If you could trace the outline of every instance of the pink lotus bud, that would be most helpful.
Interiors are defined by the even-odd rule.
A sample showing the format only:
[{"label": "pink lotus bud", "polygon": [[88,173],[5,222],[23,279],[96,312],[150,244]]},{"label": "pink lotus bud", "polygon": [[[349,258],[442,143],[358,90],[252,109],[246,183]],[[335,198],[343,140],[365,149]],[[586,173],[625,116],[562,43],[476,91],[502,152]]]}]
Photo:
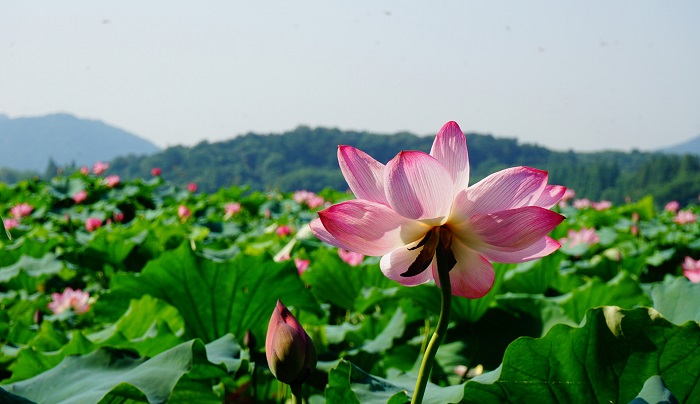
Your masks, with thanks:
[{"label": "pink lotus bud", "polygon": [[193,193],[197,191],[198,190],[198,186],[196,183],[192,182],[187,185],[187,190],[191,193]]},{"label": "pink lotus bud", "polygon": [[91,232],[97,229],[97,228],[101,227],[102,223],[101,219],[92,217],[94,218],[88,218],[85,223],[85,227],[88,232]]},{"label": "pink lotus bud", "polygon": [[151,169],[151,175],[154,176],[160,176],[162,172],[161,168],[155,167]]},{"label": "pink lotus bud", "polygon": [[234,215],[240,212],[241,208],[241,206],[239,202],[234,202],[232,203],[227,203],[224,208],[225,212],[224,219],[229,219]]},{"label": "pink lotus bud", "polygon": [[680,206],[678,201],[669,201],[665,206],[664,210],[675,214],[678,210]]},{"label": "pink lotus bud", "polygon": [[87,192],[84,190],[82,190],[73,195],[72,199],[73,199],[75,203],[79,204],[85,201],[87,197]]},{"label": "pink lotus bud", "polygon": [[275,308],[272,314],[268,328],[265,345],[267,361],[271,371],[278,380],[286,384],[295,385],[302,384],[316,367],[317,360],[315,347],[312,340],[288,309],[278,300]]},{"label": "pink lotus bud", "polygon": [[124,213],[122,212],[114,212],[113,215],[113,219],[115,222],[119,222],[123,221],[124,217]]},{"label": "pink lotus bud", "polygon": [[105,183],[108,188],[112,188],[119,184],[120,180],[120,177],[117,175],[110,175],[105,178]]},{"label": "pink lotus bud", "polygon": [[81,174],[86,175],[90,174],[89,173],[89,168],[86,166],[82,166],[80,169]]},{"label": "pink lotus bud", "polygon": [[10,230],[18,226],[19,224],[19,220],[15,218],[6,218],[8,219],[4,219],[3,224],[4,222],[4,228],[9,231]]},{"label": "pink lotus bud", "polygon": [[354,252],[348,251],[343,249],[339,249],[338,254],[342,260],[351,266],[357,266],[361,264],[364,259],[364,255]]},{"label": "pink lotus bud", "polygon": [[187,221],[190,217],[191,216],[191,212],[186,206],[182,205],[181,204],[178,208],[178,213],[177,211],[178,216],[182,222],[183,222]]},{"label": "pink lotus bud", "polygon": [[109,167],[109,163],[106,163],[99,161],[93,165],[93,173],[96,175],[100,175],[106,171]]},{"label": "pink lotus bud", "polygon": [[27,216],[32,212],[34,208],[30,205],[26,203],[16,205],[10,209],[10,214],[15,218],[21,218]]},{"label": "pink lotus bud", "polygon": [[297,268],[299,275],[303,274],[308,268],[310,264],[310,260],[306,260],[299,258],[295,258],[295,264]]},{"label": "pink lotus bud", "polygon": [[693,283],[700,283],[700,260],[697,261],[688,256],[686,256],[685,260],[682,264],[683,273],[686,278]]},{"label": "pink lotus bud", "polygon": [[277,227],[276,232],[277,235],[281,237],[289,235],[291,232],[291,231],[290,227],[286,225],[282,225],[282,226]]}]

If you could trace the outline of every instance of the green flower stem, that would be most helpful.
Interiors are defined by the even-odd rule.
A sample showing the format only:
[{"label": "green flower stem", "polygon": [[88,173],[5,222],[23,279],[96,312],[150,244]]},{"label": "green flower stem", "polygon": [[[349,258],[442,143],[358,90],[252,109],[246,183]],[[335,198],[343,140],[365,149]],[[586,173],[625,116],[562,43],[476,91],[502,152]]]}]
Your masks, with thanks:
[{"label": "green flower stem", "polygon": [[300,383],[291,385],[290,386],[292,393],[292,404],[302,404],[303,399],[302,396],[302,385],[303,384]]},{"label": "green flower stem", "polygon": [[441,309],[436,329],[428,345],[423,358],[411,403],[414,404],[422,403],[423,398],[432,367],[434,358],[437,352],[438,348],[445,336],[448,326],[450,314],[452,293],[449,272],[451,268],[446,252],[440,243],[436,250],[437,266],[441,292]]}]

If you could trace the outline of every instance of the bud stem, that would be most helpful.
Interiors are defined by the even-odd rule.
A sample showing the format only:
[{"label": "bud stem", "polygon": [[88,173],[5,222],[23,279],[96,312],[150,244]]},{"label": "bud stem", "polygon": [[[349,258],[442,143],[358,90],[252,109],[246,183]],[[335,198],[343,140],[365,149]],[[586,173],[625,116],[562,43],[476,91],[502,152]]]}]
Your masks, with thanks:
[{"label": "bud stem", "polygon": [[437,352],[438,348],[445,336],[449,322],[452,293],[449,273],[454,265],[454,258],[450,259],[451,257],[450,243],[451,235],[445,229],[439,232],[441,238],[436,249],[437,269],[441,292],[441,309],[436,329],[434,332],[425,352],[414,391],[411,403],[416,404],[422,403],[423,398],[432,367],[434,358]]},{"label": "bud stem", "polygon": [[302,404],[303,399],[302,396],[302,385],[303,384],[300,383],[291,385],[290,386],[292,393],[292,404]]}]

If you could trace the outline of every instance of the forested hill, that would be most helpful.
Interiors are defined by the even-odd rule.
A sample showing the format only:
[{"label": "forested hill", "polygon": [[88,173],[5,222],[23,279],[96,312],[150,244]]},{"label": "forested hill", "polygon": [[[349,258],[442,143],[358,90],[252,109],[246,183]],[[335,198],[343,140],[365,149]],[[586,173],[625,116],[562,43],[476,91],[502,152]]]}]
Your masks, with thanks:
[{"label": "forested hill", "polygon": [[[323,128],[300,127],[287,133],[267,135],[249,134],[226,141],[214,143],[203,142],[193,147],[172,147],[151,156],[118,158],[112,162],[111,172],[128,178],[149,176],[151,168],[160,167],[165,178],[181,184],[196,182],[201,190],[210,191],[233,185],[247,185],[256,190],[275,189],[290,191],[304,189],[315,191],[328,187],[346,191],[347,186],[339,170],[336,153],[338,145],[345,144],[360,148],[384,164],[402,150],[430,150],[434,136],[421,137],[406,133],[382,135]],[[614,152],[589,153],[555,152],[539,146],[518,143],[515,139],[493,137],[489,135],[466,134],[472,170],[472,183],[494,171],[513,166],[526,165],[550,171],[550,183],[561,184],[576,190],[578,196],[596,200],[605,199],[619,203],[629,196],[633,201],[651,193],[659,204],[674,199],[684,204],[697,203],[700,190],[700,162],[697,157],[634,152],[630,153]]]}]

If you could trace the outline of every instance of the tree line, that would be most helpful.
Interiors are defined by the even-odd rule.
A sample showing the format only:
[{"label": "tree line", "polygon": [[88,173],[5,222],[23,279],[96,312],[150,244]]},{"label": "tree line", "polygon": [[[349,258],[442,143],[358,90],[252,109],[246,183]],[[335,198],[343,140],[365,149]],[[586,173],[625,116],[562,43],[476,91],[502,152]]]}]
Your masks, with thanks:
[{"label": "tree line", "polygon": [[[299,127],[283,134],[259,134],[251,133],[225,141],[213,143],[204,141],[192,147],[174,146],[153,155],[120,157],[111,162],[110,173],[119,175],[126,179],[150,176],[151,168],[160,167],[164,178],[180,185],[196,182],[201,190],[211,192],[223,187],[248,185],[253,190],[277,189],[284,192],[305,189],[316,192],[328,187],[346,191],[347,186],[338,167],[336,151],[339,144],[351,145],[366,152],[384,164],[402,150],[430,151],[434,136],[421,137],[408,133],[383,135],[326,128]],[[682,204],[697,203],[700,190],[700,160],[698,156],[687,155],[683,156],[635,151],[629,153],[612,151],[585,153],[553,151],[537,145],[520,144],[516,139],[469,133],[467,137],[471,168],[472,183],[495,171],[513,166],[526,165],[549,171],[550,183],[564,185],[575,190],[578,197],[623,203],[627,200],[637,200],[651,193],[659,205],[671,200],[677,200]],[[0,170],[0,180],[16,179],[18,175]],[[55,167],[49,167],[48,171],[55,172]]]}]

